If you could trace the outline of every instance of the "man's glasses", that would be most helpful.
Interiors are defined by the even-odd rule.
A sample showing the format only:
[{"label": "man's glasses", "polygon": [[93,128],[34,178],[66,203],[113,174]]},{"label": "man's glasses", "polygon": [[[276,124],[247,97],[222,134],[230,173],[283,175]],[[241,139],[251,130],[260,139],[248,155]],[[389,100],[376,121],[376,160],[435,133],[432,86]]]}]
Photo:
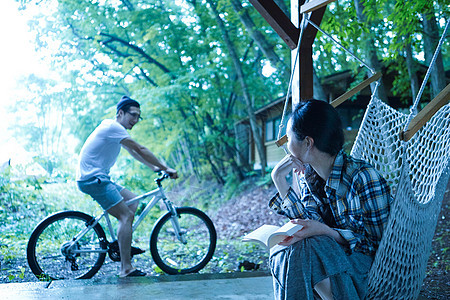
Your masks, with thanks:
[{"label": "man's glasses", "polygon": [[133,117],[134,119],[138,119],[138,121],[142,121],[143,120],[139,113],[131,113],[127,111],[125,112],[127,113]]}]

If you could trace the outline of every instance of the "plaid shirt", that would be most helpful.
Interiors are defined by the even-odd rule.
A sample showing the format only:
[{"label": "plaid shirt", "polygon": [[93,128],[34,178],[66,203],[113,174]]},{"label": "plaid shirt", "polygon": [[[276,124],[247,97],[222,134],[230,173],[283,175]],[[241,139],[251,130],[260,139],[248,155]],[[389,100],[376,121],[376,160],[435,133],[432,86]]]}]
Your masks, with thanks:
[{"label": "plaid shirt", "polygon": [[[322,180],[322,184],[317,184],[317,180],[311,180],[310,177],[319,177],[311,167],[307,167],[304,176],[299,176],[300,198],[291,187],[284,200],[278,193],[269,201],[269,207],[275,211],[292,219],[296,218],[317,220],[328,225],[340,233],[343,238],[348,241],[347,253],[354,251],[374,255],[382,237],[384,227],[388,220],[392,198],[386,181],[370,164],[347,155],[342,150],[336,157],[331,173],[326,183]],[[325,219],[327,208],[329,206],[329,217]]]}]

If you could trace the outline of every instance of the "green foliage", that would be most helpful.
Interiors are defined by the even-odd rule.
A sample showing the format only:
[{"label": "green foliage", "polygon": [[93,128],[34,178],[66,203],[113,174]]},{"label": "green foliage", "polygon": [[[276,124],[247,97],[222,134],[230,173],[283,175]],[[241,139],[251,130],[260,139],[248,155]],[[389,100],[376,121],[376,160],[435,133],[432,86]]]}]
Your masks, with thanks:
[{"label": "green foliage", "polygon": [[[202,272],[213,272],[218,269],[223,273],[239,271],[243,272],[244,268],[239,268],[239,264],[245,261],[249,261],[260,265],[268,259],[269,253],[265,248],[255,243],[243,243],[240,239],[220,240],[219,238],[214,256]],[[262,269],[266,269],[268,266],[261,266]]]},{"label": "green foliage", "polygon": [[21,257],[25,257],[25,250],[28,239],[33,229],[42,219],[50,214],[60,210],[74,209],[84,211],[91,214],[98,212],[98,206],[78,192],[74,182],[60,182],[48,183],[48,178],[38,178],[34,176],[26,176],[22,166],[9,168],[0,175],[0,256],[6,261]]},{"label": "green foliage", "polygon": [[268,186],[272,184],[273,182],[271,176],[272,169],[266,169],[266,175],[264,177],[260,177],[257,181],[256,184],[259,186]]},{"label": "green foliage", "polygon": [[[52,53],[51,60],[55,66],[69,71],[63,74],[63,79],[71,82],[67,92],[76,87],[76,95],[68,95],[72,101],[69,131],[82,143],[102,118],[111,117],[112,107],[122,94],[130,94],[142,103],[143,116],[148,119],[135,128],[135,137],[160,157],[165,157],[168,163],[186,172],[193,172],[200,178],[206,179],[212,174],[220,181],[235,162],[234,151],[233,124],[242,117],[243,103],[239,96],[241,92],[235,83],[233,66],[220,39],[221,35],[209,10],[204,6],[189,2],[178,5],[171,2],[133,3],[132,8],[122,3],[60,0],[54,10],[52,17],[45,20],[45,26],[36,26],[38,39],[42,41],[57,41],[61,46]],[[280,80],[277,76],[263,77],[255,68],[261,68],[263,61],[258,50],[245,31],[236,13],[224,11],[230,9],[229,1],[220,1],[219,5],[236,49],[239,54],[257,107],[270,101],[283,91]],[[269,27],[252,10],[252,15],[263,28]],[[52,7],[51,1],[39,1],[41,7]],[[31,140],[37,148],[41,143],[36,134]],[[267,38],[275,42],[276,33],[266,33]],[[47,140],[54,142],[54,138],[46,133]],[[38,16],[35,22],[42,22],[42,17]],[[125,173],[134,173],[125,167]],[[35,1],[28,1],[24,4],[30,4]],[[74,149],[79,152],[80,145]],[[186,160],[193,161],[189,165]]]},{"label": "green foliage", "polygon": [[[144,120],[133,129],[132,136],[183,174],[192,174],[200,180],[212,178],[223,185],[225,177],[231,179],[249,171],[247,165],[237,163],[235,144],[234,123],[247,116],[241,88],[237,82],[236,71],[216,19],[209,6],[195,1],[170,2],[45,0],[41,1],[22,1],[24,6],[38,4],[42,12],[29,24],[35,27],[37,46],[47,51],[47,59],[62,78],[57,81],[30,75],[23,87],[31,92],[16,106],[16,113],[25,116],[33,109],[41,122],[25,117],[22,126],[17,126],[17,136],[23,136],[29,150],[37,153],[39,163],[51,174],[56,171],[62,177],[73,174],[75,163],[67,165],[68,158],[59,154],[76,155],[89,134],[105,118],[113,118],[115,113],[114,105],[123,93],[141,101]],[[415,57],[423,51],[420,16],[428,12],[435,12],[437,18],[444,19],[449,10],[444,1],[416,1],[408,5],[388,0],[379,1],[369,0],[361,1],[365,18],[359,19],[354,1],[344,0],[329,4],[321,24],[322,28],[366,61],[368,37],[375,42],[373,50],[391,66],[389,72],[395,72],[393,93],[405,99],[410,96],[408,76],[402,60],[405,43],[411,43]],[[216,1],[218,12],[240,61],[254,110],[285,93],[287,83],[281,65],[289,65],[290,51],[268,24],[248,2],[241,1],[243,9],[237,13],[230,0]],[[359,63],[319,32],[314,44],[314,63],[317,75],[323,77],[339,71],[350,70],[355,74],[355,85],[362,79]],[[118,175],[128,185],[139,190],[151,183],[152,175],[126,157],[120,164]],[[259,40],[255,40],[241,19],[245,11],[260,34],[279,57],[278,70],[268,77],[262,76],[262,71],[269,58],[262,55]],[[442,50],[448,57],[448,44]],[[67,170],[61,174],[61,166]]]}]

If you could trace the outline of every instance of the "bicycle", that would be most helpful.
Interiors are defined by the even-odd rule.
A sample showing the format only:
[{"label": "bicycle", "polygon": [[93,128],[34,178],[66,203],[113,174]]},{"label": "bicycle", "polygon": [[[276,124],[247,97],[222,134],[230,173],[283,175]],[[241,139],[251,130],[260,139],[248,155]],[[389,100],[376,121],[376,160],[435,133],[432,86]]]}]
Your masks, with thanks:
[{"label": "bicycle", "polygon": [[[108,214],[106,210],[101,215],[94,217],[79,211],[62,211],[49,216],[40,222],[33,231],[27,244],[27,261],[33,273],[41,280],[74,279],[88,279],[95,275],[104,263],[107,253],[113,261],[120,261],[120,256],[114,229]],[[159,173],[159,177],[155,179],[157,188],[134,198],[126,202],[130,204],[149,197],[153,197],[137,217],[132,227],[133,233],[151,209],[162,199],[167,212],[160,217],[154,225],[150,237],[150,251],[155,264],[163,271],[168,274],[182,274],[198,272],[209,262],[215,251],[217,236],[215,228],[211,220],[204,212],[192,207],[176,207],[165,195],[162,181],[170,177],[165,173]],[[112,243],[108,241],[104,230],[99,222],[104,217],[105,217]]]}]

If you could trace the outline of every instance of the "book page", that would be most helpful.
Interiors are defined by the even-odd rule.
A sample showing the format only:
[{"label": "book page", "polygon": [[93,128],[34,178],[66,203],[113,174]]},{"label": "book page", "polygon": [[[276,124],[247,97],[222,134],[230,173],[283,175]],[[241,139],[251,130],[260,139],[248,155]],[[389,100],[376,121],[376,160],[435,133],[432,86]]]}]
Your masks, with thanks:
[{"label": "book page", "polygon": [[276,231],[274,232],[277,233],[283,233],[288,236],[291,236],[296,232],[302,229],[303,227],[302,225],[291,223],[293,222],[288,222]]},{"label": "book page", "polygon": [[265,245],[269,249],[275,245],[283,241],[286,237],[291,236],[296,232],[302,229],[304,226],[296,224],[289,222],[281,227],[273,225],[263,225],[257,229],[250,233],[246,235],[242,238],[242,241],[254,241],[259,242]]},{"label": "book page", "polygon": [[271,248],[277,244],[283,241],[286,237],[291,236],[295,233],[303,228],[303,226],[298,224],[295,224],[291,222],[288,222],[280,228],[273,233],[269,238],[268,246]]},{"label": "book page", "polygon": [[271,225],[263,225],[254,231],[248,234],[243,237],[243,241],[251,241],[249,240],[259,241],[263,243],[267,248],[268,246],[268,241],[271,234],[278,230],[280,228],[279,226]]},{"label": "book page", "polygon": [[268,247],[271,248],[281,242],[289,236],[284,234],[279,233],[279,234],[271,236],[268,242]]}]

